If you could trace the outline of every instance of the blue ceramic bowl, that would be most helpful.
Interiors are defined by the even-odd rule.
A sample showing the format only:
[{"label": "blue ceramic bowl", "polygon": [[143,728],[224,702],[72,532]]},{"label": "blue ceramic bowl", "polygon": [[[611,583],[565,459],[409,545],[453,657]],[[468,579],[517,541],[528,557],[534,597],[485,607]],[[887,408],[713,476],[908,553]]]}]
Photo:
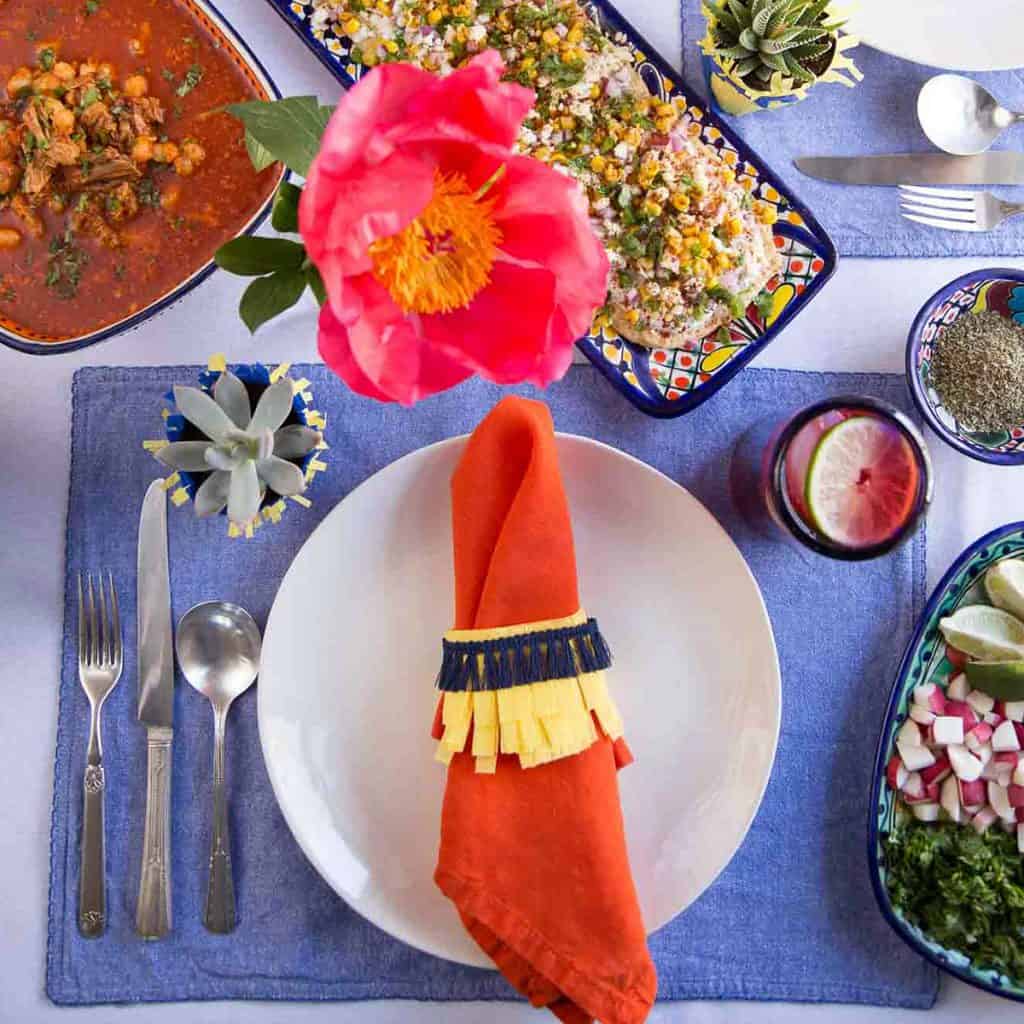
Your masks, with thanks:
[{"label": "blue ceramic bowl", "polygon": [[[186,273],[184,269],[182,280],[146,306],[116,322],[74,337],[53,341],[38,340],[36,336],[0,326],[0,343],[29,354],[52,355],[87,347],[135,328],[166,309],[212,274],[217,267],[212,259]],[[198,23],[218,41],[263,96],[269,99],[280,98],[281,93],[263,66],[238,33],[210,0],[184,0],[184,6]],[[238,234],[247,234],[254,232],[270,212],[274,196],[287,171],[282,166],[280,172],[265,200]]]},{"label": "blue ceramic bowl", "polygon": [[925,420],[938,436],[957,451],[983,462],[999,465],[1024,465],[1024,424],[1007,431],[995,433],[970,432],[944,408],[932,385],[931,370],[934,344],[944,330],[962,316],[985,310],[994,311],[1024,326],[1024,272],[1012,269],[992,268],[972,272],[956,279],[939,290],[923,306],[910,329],[906,358],[907,379],[913,399]]},{"label": "blue ceramic bowl", "polygon": [[883,839],[896,825],[896,799],[886,783],[886,766],[895,749],[895,736],[906,719],[914,687],[930,682],[945,684],[958,671],[946,657],[946,647],[937,622],[963,605],[986,603],[981,578],[992,563],[1005,558],[1024,556],[1024,522],[1015,522],[992,531],[967,548],[949,569],[929,599],[905,653],[892,690],[878,744],[869,803],[868,854],[869,871],[878,905],[889,924],[910,947],[945,971],[970,984],[994,994],[1024,1002],[1024,979],[1012,980],[996,971],[976,969],[962,951],[942,946],[916,926],[909,923],[891,903],[887,887]]}]

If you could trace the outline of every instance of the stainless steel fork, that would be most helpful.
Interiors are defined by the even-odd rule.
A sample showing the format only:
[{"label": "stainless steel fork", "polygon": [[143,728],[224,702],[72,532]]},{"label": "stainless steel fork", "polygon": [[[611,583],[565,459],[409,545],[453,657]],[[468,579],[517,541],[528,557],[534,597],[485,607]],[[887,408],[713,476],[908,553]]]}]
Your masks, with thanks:
[{"label": "stainless steel fork", "polygon": [[78,927],[84,937],[96,937],[102,934],[106,925],[104,828],[104,802],[105,780],[102,758],[101,713],[103,704],[121,676],[123,662],[122,639],[117,597],[112,576],[108,571],[106,591],[102,572],[94,589],[92,574],[88,575],[84,593],[81,573],[78,578],[78,648],[79,678],[90,705],[90,728],[83,788],[84,792],[81,838]]},{"label": "stainless steel fork", "polygon": [[990,193],[904,185],[900,187],[901,206],[904,218],[928,226],[957,231],[981,232],[995,229],[1008,219],[1024,212],[1024,205],[1004,201]]}]

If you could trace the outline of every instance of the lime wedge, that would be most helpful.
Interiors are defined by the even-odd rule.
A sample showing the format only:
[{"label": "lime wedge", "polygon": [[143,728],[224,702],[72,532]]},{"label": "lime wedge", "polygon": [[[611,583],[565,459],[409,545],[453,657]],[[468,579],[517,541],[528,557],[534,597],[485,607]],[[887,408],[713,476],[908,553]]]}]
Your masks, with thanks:
[{"label": "lime wedge", "polygon": [[984,580],[985,588],[990,601],[996,606],[1024,620],[1024,559],[1005,559],[988,568]]},{"label": "lime wedge", "polygon": [[965,668],[967,678],[972,688],[979,690],[998,700],[1009,701],[1024,701],[1024,660],[1017,661],[985,662],[968,662]]},{"label": "lime wedge", "polygon": [[811,523],[820,533],[837,543],[853,548],[869,547],[889,539],[904,525],[911,514],[918,492],[919,474],[912,447],[899,429],[876,416],[857,415],[837,423],[823,434],[811,457],[806,480],[806,503]]},{"label": "lime wedge", "polygon": [[1005,611],[988,605],[978,604],[960,608],[951,616],[940,620],[939,627],[947,642],[970,657],[983,662],[1003,662],[1024,661],[1024,622]]}]

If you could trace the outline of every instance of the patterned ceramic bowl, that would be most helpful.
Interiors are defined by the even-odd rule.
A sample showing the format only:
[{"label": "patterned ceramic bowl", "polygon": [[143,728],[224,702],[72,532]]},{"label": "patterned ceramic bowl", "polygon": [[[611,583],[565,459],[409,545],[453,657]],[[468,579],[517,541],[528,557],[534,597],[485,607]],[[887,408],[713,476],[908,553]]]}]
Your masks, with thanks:
[{"label": "patterned ceramic bowl", "polygon": [[1011,979],[994,970],[977,969],[962,951],[945,947],[903,917],[902,912],[892,905],[887,888],[884,838],[898,825],[893,791],[886,785],[886,766],[895,749],[896,734],[906,719],[915,687],[931,682],[944,685],[958,672],[947,656],[947,649],[938,628],[939,620],[965,605],[987,603],[983,590],[982,577],[990,564],[1008,557],[1024,557],[1024,522],[1015,522],[994,530],[974,543],[956,560],[931,595],[905,653],[893,687],[879,739],[869,803],[868,863],[874,892],[883,915],[895,931],[910,947],[945,971],[966,982],[994,994],[1024,1002],[1024,979]]},{"label": "patterned ceramic bowl", "polygon": [[912,396],[922,415],[939,437],[955,449],[977,460],[998,465],[1024,465],[1024,424],[1007,431],[996,433],[970,432],[944,408],[932,384],[931,373],[934,345],[944,330],[961,316],[986,310],[993,311],[1024,326],[1024,272],[1011,269],[993,268],[975,271],[954,280],[934,294],[918,313],[909,333],[906,361],[907,378]]}]

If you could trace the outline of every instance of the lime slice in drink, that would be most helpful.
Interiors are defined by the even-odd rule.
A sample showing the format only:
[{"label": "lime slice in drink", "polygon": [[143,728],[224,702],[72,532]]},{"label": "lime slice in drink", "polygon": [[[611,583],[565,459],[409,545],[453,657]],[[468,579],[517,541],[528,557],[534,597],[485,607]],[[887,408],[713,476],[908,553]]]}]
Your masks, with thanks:
[{"label": "lime slice in drink", "polygon": [[859,415],[845,420],[830,428],[821,438],[811,458],[806,481],[806,503],[811,524],[830,540],[849,548],[864,548],[886,541],[906,523],[917,497],[919,472],[911,444],[898,428],[873,415]]},{"label": "lime slice in drink", "polygon": [[970,657],[982,662],[1010,662],[1024,660],[1024,624],[1014,616],[1002,610],[983,604],[963,606],[951,616],[940,620],[939,628],[948,643]]},{"label": "lime slice in drink", "polygon": [[990,601],[997,607],[1003,609],[1024,620],[1024,559],[1005,559],[988,568],[984,578],[985,588]]},{"label": "lime slice in drink", "polygon": [[1024,660],[1017,661],[969,662],[965,668],[967,678],[972,688],[981,691],[998,700],[1009,701],[1024,701]]}]

